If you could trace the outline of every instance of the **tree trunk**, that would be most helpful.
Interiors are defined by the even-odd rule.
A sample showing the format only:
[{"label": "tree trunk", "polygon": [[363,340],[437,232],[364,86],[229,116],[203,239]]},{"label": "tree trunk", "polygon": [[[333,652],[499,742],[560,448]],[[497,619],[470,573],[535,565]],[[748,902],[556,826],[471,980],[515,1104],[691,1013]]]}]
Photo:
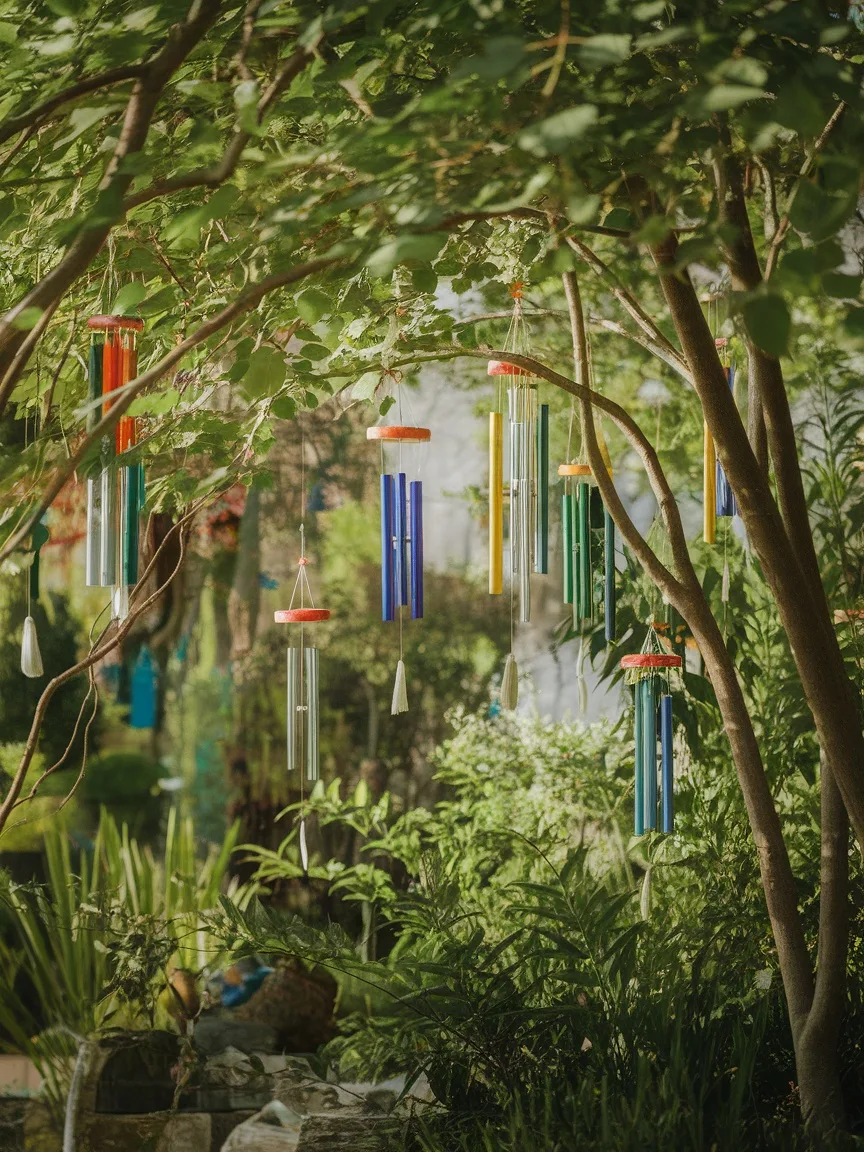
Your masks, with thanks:
[{"label": "tree trunk", "polygon": [[817,1135],[822,1137],[845,1126],[845,1114],[839,1080],[838,1045],[846,998],[846,968],[849,935],[848,922],[849,820],[839,792],[823,753],[820,778],[821,806],[820,909],[818,959],[814,997],[806,1022],[796,1038],[796,1061],[802,1113]]},{"label": "tree trunk", "polygon": [[[688,273],[675,271],[673,263],[676,242],[674,237],[654,250],[664,292],[679,339],[691,369],[696,390],[721,461],[735,493],[741,515],[776,604],[814,721],[821,746],[832,768],[858,842],[864,848],[864,743],[857,694],[848,676],[819,581],[817,592],[798,516],[794,517],[797,548],[793,545],[768,484],[753,453],[715,350],[713,339]],[[784,472],[790,483],[787,445]],[[762,388],[763,405],[769,405],[768,394]]]}]

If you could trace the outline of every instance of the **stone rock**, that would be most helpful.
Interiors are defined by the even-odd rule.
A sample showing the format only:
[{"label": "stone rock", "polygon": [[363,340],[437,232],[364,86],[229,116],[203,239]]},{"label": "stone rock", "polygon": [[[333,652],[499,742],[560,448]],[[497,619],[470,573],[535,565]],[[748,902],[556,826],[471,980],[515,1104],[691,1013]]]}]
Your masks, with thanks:
[{"label": "stone rock", "polygon": [[196,1048],[204,1057],[212,1057],[230,1047],[245,1053],[277,1053],[277,1033],[275,1028],[264,1022],[239,1020],[215,1014],[203,1014],[195,1024],[193,1041]]},{"label": "stone rock", "polygon": [[402,1145],[397,1142],[404,1132],[404,1122],[381,1116],[348,1114],[341,1109],[331,1112],[301,1117],[275,1101],[251,1119],[234,1129],[222,1147],[222,1152],[386,1152]]},{"label": "stone rock", "polygon": [[[55,1119],[43,1101],[30,1099],[24,1115],[22,1148],[27,1152],[62,1152],[62,1134]],[[15,1144],[10,1142],[10,1148],[15,1148]],[[2,1146],[5,1152],[6,1145]]]},{"label": "stone rock", "polygon": [[235,1128],[223,1145],[222,1152],[279,1152],[296,1152],[299,1146],[304,1119],[277,1101],[273,1101],[252,1118]]},{"label": "stone rock", "polygon": [[158,1152],[209,1152],[211,1145],[211,1117],[204,1113],[154,1113],[146,1115],[91,1115],[84,1124],[77,1152],[130,1152],[144,1148]]},{"label": "stone rock", "polygon": [[234,1019],[259,1024],[264,1024],[275,1029],[277,1036],[277,1050],[292,1053],[314,1052],[336,1035],[334,1013],[337,991],[336,981],[328,972],[316,969],[310,972],[299,960],[282,963],[265,981],[249,1002],[234,1011]]}]

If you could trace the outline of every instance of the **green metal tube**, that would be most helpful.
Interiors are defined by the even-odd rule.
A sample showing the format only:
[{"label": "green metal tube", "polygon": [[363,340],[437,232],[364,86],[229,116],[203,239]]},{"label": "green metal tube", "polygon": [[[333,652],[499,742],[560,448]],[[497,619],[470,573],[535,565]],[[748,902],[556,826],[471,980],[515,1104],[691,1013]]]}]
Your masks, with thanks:
[{"label": "green metal tube", "polygon": [[573,604],[573,582],[574,572],[573,557],[572,506],[573,498],[571,494],[565,491],[562,496],[561,501],[563,564],[563,598],[565,604]]},{"label": "green metal tube", "polygon": [[578,611],[581,619],[588,620],[592,619],[593,599],[590,533],[590,485],[586,482],[581,482],[578,486],[578,527],[579,571],[578,583],[579,597]]},{"label": "green metal tube", "polygon": [[534,571],[540,573],[548,573],[549,484],[549,406],[541,403],[536,424],[536,462],[537,474],[535,532],[535,558]]},{"label": "green metal tube", "polygon": [[130,587],[136,585],[138,578],[139,519],[139,497],[138,493],[139,471],[137,465],[124,468],[125,478],[124,492],[125,504],[123,520],[122,563],[122,583]]},{"label": "green metal tube", "polygon": [[573,627],[577,632],[583,617],[579,613],[579,607],[582,603],[582,594],[579,584],[582,574],[582,568],[579,562],[579,501],[578,492],[570,492],[570,542],[573,558]]},{"label": "green metal tube", "polygon": [[604,509],[604,622],[605,638],[608,644],[614,642],[616,631],[616,585],[615,554],[615,526],[612,518],[608,511]]}]

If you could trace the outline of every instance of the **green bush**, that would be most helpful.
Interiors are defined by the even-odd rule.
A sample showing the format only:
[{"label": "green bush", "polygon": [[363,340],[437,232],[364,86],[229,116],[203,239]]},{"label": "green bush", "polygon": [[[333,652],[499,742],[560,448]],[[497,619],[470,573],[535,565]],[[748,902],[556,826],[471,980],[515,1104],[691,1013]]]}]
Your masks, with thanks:
[{"label": "green bush", "polygon": [[133,752],[110,752],[89,761],[82,785],[83,800],[90,810],[94,825],[103,806],[119,824],[127,824],[131,835],[140,840],[150,840],[158,833],[163,807],[163,799],[157,783],[164,773],[159,763],[144,754]]}]

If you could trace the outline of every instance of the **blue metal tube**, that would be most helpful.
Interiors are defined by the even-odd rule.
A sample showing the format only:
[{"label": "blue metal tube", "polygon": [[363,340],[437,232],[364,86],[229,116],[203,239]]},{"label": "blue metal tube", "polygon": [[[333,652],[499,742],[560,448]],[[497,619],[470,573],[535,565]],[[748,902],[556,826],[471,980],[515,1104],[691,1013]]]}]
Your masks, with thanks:
[{"label": "blue metal tube", "polygon": [[674,825],[674,773],[673,752],[672,697],[668,694],[663,694],[660,701],[661,770],[661,833],[672,833]]},{"label": "blue metal tube", "polygon": [[646,677],[639,685],[643,695],[642,711],[643,723],[643,759],[644,785],[643,789],[644,809],[643,821],[645,830],[657,829],[657,761],[656,746],[657,742],[656,719],[656,709],[653,677]]},{"label": "blue metal tube", "polygon": [[382,474],[380,478],[381,528],[382,620],[386,622],[395,620],[395,591],[394,568],[394,477],[389,474]]},{"label": "blue metal tube", "polygon": [[413,480],[410,484],[410,559],[411,581],[411,619],[423,618],[424,608],[423,546],[422,482]]},{"label": "blue metal tube", "polygon": [[[734,517],[737,513],[737,503],[731,486],[719,458],[716,462],[715,480],[716,510],[716,516]],[[730,391],[734,391],[734,365],[729,365],[726,370]]]},{"label": "blue metal tube", "polygon": [[398,605],[408,605],[408,574],[406,562],[406,539],[408,528],[406,474],[399,472],[395,478],[394,527],[394,580]]}]

